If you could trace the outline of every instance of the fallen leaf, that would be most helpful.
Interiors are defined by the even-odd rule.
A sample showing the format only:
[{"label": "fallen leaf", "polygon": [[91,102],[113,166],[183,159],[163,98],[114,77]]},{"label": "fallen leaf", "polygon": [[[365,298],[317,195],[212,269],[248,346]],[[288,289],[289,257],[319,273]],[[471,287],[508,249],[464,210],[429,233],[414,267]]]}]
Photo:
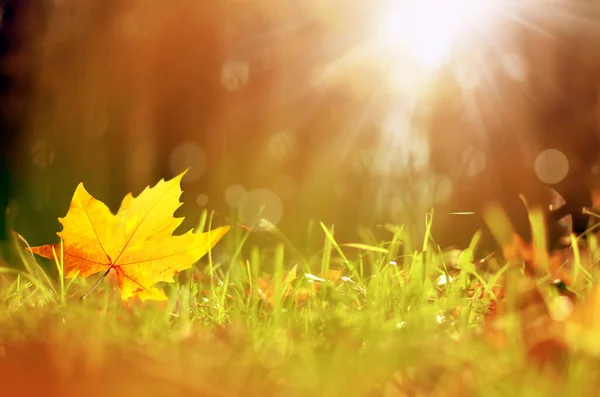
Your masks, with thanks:
[{"label": "fallen leaf", "polygon": [[[184,219],[172,216],[181,205],[179,198],[182,193],[179,185],[185,172],[168,181],[161,180],[153,187],[148,187],[137,197],[133,197],[131,193],[125,197],[116,215],[112,214],[106,205],[89,194],[82,183],[78,185],[66,216],[58,220],[63,226],[63,230],[57,233],[63,242],[64,252],[64,266],[66,277],[71,278],[77,274],[83,278],[102,272],[114,271],[123,301],[135,296],[143,300],[149,299],[160,300],[167,299],[166,295],[154,285],[160,282],[174,282],[173,276],[180,271],[189,268],[209,251],[223,236],[229,230],[229,226],[222,227],[197,235],[191,230],[182,235],[173,236],[174,232]],[[45,258],[54,259],[53,249],[60,253],[60,244],[33,247],[30,251]]]},{"label": "fallen leaf", "polygon": [[330,269],[318,275],[323,279],[332,282],[336,282],[340,280],[343,275],[343,270],[334,269]]},{"label": "fallen leaf", "polygon": [[294,292],[294,301],[297,303],[304,303],[310,299],[314,298],[319,291],[321,284],[325,282],[336,283],[340,281],[343,275],[343,270],[330,269],[326,271],[321,273],[317,276],[310,274],[304,274],[305,278],[309,279],[310,281],[306,287],[297,288]]},{"label": "fallen leaf", "polygon": [[[275,285],[274,280],[270,277],[263,277],[258,280],[258,293],[261,299],[266,300],[269,304],[273,305],[275,296]],[[288,297],[292,294],[293,290],[291,284],[297,277],[297,265],[294,266],[285,276],[281,282],[283,288],[282,297]]]},{"label": "fallen leaf", "polygon": [[[554,319],[542,291],[533,277],[513,272],[514,277],[510,279],[515,293],[515,313],[518,317],[520,332],[520,337],[524,345],[527,357],[530,363],[541,365],[548,363],[559,364],[569,350],[564,335],[564,323]],[[485,317],[484,328],[484,335],[491,346],[498,348],[505,348],[508,343],[507,331],[509,310],[503,291],[494,302],[490,305],[490,309]]]}]

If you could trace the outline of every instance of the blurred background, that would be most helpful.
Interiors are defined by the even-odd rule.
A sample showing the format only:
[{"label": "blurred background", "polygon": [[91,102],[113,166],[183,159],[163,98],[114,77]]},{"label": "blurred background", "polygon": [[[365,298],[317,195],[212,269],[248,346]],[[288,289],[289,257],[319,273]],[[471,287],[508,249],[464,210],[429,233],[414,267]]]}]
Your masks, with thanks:
[{"label": "blurred background", "polygon": [[466,244],[481,222],[476,215],[485,203],[496,199],[513,213],[521,227],[526,216],[519,193],[545,208],[558,202],[553,188],[569,201],[590,205],[598,168],[598,87],[600,68],[600,38],[598,6],[589,1],[433,1],[279,0],[165,1],[151,0],[41,0],[20,3],[28,15],[21,23],[28,43],[2,62],[28,77],[25,117],[10,150],[14,190],[11,211],[15,229],[33,245],[54,241],[77,184],[82,180],[90,193],[116,211],[123,196],[189,169],[183,181],[182,230],[193,227],[202,209],[218,211],[224,224],[236,213],[241,222],[259,231],[275,226],[293,242],[304,245],[309,218],[333,224],[341,241],[359,240],[356,229],[390,223],[409,223],[416,239],[424,233],[426,211],[435,206],[434,223],[448,243]]}]

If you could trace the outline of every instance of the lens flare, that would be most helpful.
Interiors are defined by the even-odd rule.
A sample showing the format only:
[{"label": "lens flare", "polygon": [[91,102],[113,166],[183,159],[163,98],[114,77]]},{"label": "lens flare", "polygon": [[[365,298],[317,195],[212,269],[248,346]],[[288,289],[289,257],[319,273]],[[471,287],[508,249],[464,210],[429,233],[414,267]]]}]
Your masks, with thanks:
[{"label": "lens flare", "polygon": [[435,0],[422,0],[418,1],[402,1],[388,2],[381,8],[375,40],[393,56],[400,50],[403,57],[409,57],[420,66],[427,69],[437,69],[447,58],[452,48],[459,40],[476,33],[478,29],[488,26],[498,12],[500,2],[485,0],[457,0],[453,1]]}]

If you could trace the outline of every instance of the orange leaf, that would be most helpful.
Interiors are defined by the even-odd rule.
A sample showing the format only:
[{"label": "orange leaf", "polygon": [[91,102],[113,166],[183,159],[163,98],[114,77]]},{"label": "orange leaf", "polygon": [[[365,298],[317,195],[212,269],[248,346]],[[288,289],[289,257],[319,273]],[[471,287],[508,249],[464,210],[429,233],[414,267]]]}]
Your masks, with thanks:
[{"label": "orange leaf", "polygon": [[343,272],[344,271],[340,270],[329,269],[329,270],[325,272],[320,274],[321,275],[319,276],[328,281],[335,282],[336,282],[342,278]]},{"label": "orange leaf", "polygon": [[[179,198],[182,193],[179,184],[185,172],[168,181],[161,180],[153,187],[147,187],[137,198],[128,193],[116,215],[112,214],[106,205],[89,194],[81,182],[76,189],[67,215],[59,220],[64,229],[57,234],[63,240],[65,273],[67,278],[77,275],[83,278],[102,272],[114,271],[123,301],[135,296],[143,300],[149,299],[160,300],[168,299],[163,292],[154,286],[157,282],[174,282],[173,276],[180,271],[189,268],[212,248],[229,229],[229,225],[201,234],[196,234],[191,230],[180,236],[172,235],[183,219],[172,216],[180,206]],[[60,244],[32,247],[32,252],[46,258],[53,259],[52,249],[60,250]]]},{"label": "orange leaf", "polygon": [[[274,280],[270,277],[263,277],[258,280],[258,289],[259,297],[269,302],[269,304],[273,305],[275,296],[275,285]],[[294,288],[290,285],[297,277],[297,265],[294,266],[285,276],[281,282],[283,287],[283,297],[289,297],[292,293]]]},{"label": "orange leaf", "polygon": [[[321,283],[319,282],[311,282],[308,286],[296,289],[294,293],[294,301],[298,303],[302,303],[307,301],[315,297],[320,288]],[[343,270],[338,270],[330,269],[327,271],[319,274],[320,281],[328,281],[334,283],[338,282],[342,278]]]},{"label": "orange leaf", "polygon": [[[515,289],[516,295],[515,305],[519,319],[521,339],[524,345],[527,357],[531,363],[543,364],[550,363],[559,363],[569,349],[564,337],[564,324],[553,316],[557,312],[549,307],[540,288],[532,277],[520,275],[519,273],[514,273],[510,281]],[[504,292],[498,295],[498,300],[492,302],[490,309],[485,318],[484,329],[484,334],[489,344],[498,348],[505,348],[508,342],[507,326],[508,312],[507,304],[504,297]]]}]

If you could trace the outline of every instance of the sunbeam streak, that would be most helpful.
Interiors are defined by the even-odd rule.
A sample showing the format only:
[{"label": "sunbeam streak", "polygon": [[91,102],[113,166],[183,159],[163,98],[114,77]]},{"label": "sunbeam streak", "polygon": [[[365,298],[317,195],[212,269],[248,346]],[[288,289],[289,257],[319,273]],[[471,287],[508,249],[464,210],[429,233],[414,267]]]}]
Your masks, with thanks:
[{"label": "sunbeam streak", "polygon": [[374,40],[385,49],[402,48],[406,51],[406,55],[422,67],[429,69],[437,69],[443,62],[450,51],[453,44],[463,36],[469,34],[476,34],[478,29],[484,28],[492,24],[499,13],[501,3],[488,1],[466,0],[447,1],[435,0],[423,0],[421,1],[390,1],[383,4],[378,19],[378,27],[374,35]]}]

